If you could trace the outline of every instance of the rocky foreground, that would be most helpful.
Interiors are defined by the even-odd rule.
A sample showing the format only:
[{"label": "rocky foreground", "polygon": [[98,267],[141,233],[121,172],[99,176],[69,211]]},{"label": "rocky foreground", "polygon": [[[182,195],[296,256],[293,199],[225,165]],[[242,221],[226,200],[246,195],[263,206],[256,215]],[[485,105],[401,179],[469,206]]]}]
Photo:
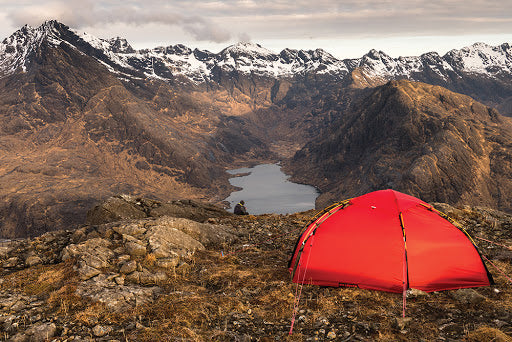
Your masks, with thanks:
[{"label": "rocky foreground", "polygon": [[[167,206],[155,201],[117,197],[90,211],[89,224],[72,231],[56,231],[31,239],[0,242],[0,339],[10,341],[306,341],[324,340],[343,341],[512,341],[512,284],[491,265],[487,264],[496,281],[496,286],[434,293],[410,291],[407,302],[407,317],[402,319],[402,296],[394,294],[350,288],[304,286],[292,336],[289,333],[296,285],[291,283],[286,266],[297,237],[314,212],[283,215],[236,217],[220,210],[200,208],[194,203],[179,203],[180,217],[156,214]],[[512,216],[498,211],[479,208],[455,208],[439,203],[440,208],[466,227],[485,255],[508,275],[512,274],[512,251],[476,238],[484,238],[512,247]]]}]

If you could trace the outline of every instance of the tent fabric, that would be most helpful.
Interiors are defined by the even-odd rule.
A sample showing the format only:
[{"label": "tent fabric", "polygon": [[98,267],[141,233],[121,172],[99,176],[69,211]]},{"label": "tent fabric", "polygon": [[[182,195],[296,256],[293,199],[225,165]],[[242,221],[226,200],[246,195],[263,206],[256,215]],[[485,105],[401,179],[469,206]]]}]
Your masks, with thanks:
[{"label": "tent fabric", "polygon": [[409,287],[428,292],[470,287],[487,286],[492,283],[492,279],[475,247],[466,234],[442,216],[428,204],[414,197],[392,190],[380,190],[355,198],[333,207],[309,224],[299,238],[289,266],[292,273],[292,280],[296,283],[326,286],[350,286],[392,292],[402,292]]}]

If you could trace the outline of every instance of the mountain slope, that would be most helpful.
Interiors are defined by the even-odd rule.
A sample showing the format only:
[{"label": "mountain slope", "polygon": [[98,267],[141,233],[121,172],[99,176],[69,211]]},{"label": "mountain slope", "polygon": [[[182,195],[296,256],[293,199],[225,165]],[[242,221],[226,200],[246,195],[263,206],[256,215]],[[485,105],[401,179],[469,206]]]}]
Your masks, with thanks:
[{"label": "mountain slope", "polygon": [[29,43],[15,47],[25,56],[23,60],[11,60],[14,73],[0,79],[0,157],[1,197],[0,212],[4,218],[0,224],[0,236],[8,237],[34,235],[49,230],[67,227],[84,222],[86,209],[98,200],[120,192],[143,194],[162,199],[190,197],[203,198],[227,191],[227,177],[221,165],[222,160],[232,158],[222,143],[229,136],[235,146],[237,139],[251,139],[251,144],[240,148],[245,153],[261,142],[249,133],[244,137],[229,126],[218,134],[217,129],[222,120],[219,109],[211,108],[211,102],[178,94],[170,85],[158,80],[142,80],[137,87],[151,94],[151,102],[133,90],[134,84],[126,85],[97,60],[57,37],[66,37],[71,34],[67,28],[57,23],[51,23],[26,38]]},{"label": "mountain slope", "polygon": [[394,81],[377,88],[369,95],[353,104],[349,110],[323,134],[309,143],[294,156],[288,167],[299,180],[315,180],[314,184],[320,187],[323,193],[317,202],[322,206],[329,202],[362,194],[373,190],[390,188],[417,196],[427,201],[475,204],[511,210],[512,138],[512,127],[511,120],[466,96],[454,93],[440,87],[402,80]]}]

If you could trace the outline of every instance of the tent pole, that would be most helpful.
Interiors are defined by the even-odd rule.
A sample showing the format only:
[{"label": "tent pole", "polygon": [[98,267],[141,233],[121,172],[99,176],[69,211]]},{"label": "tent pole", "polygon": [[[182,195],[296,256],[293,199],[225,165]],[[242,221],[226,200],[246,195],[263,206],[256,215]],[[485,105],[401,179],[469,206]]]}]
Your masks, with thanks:
[{"label": "tent pole", "polygon": [[408,273],[407,254],[407,250],[406,235],[404,222],[402,213],[400,211],[399,215],[399,219],[402,230],[403,236],[404,247],[403,266],[403,300],[403,304],[402,317],[405,318],[406,304],[407,290],[409,286],[408,281]]}]

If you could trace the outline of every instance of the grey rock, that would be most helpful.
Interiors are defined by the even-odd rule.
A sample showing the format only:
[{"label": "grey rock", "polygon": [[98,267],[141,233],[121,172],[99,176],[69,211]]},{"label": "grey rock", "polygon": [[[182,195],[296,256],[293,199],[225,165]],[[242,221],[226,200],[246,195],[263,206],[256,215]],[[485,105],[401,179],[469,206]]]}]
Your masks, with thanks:
[{"label": "grey rock", "polygon": [[29,267],[39,264],[42,262],[41,258],[36,255],[31,255],[33,256],[28,256],[25,260],[25,265]]},{"label": "grey rock", "polygon": [[137,271],[135,271],[129,274],[125,277],[125,280],[130,282],[132,283],[139,284],[140,282],[140,276],[141,272]]},{"label": "grey rock", "polygon": [[125,246],[120,246],[118,247],[113,250],[115,254],[121,255],[126,253],[126,251],[124,247]]},{"label": "grey rock", "polygon": [[133,272],[137,270],[137,262],[133,260],[132,260],[125,262],[122,264],[119,272],[123,274],[128,274]]},{"label": "grey rock", "polygon": [[11,342],[26,342],[30,341],[30,337],[23,333],[19,333],[11,337],[8,341]]},{"label": "grey rock", "polygon": [[174,228],[183,232],[189,235],[204,245],[219,245],[225,242],[232,242],[237,238],[228,227],[220,225],[215,225],[207,223],[199,223],[185,218],[167,217],[162,217],[155,220],[154,225],[163,226],[170,228]]},{"label": "grey rock", "polygon": [[101,238],[101,234],[98,231],[94,230],[90,232],[86,235],[86,240],[88,240],[96,238]]},{"label": "grey rock", "polygon": [[30,341],[39,342],[47,341],[55,335],[57,328],[55,324],[53,323],[41,323],[43,324],[38,324],[28,329],[27,329],[25,333],[30,336]]},{"label": "grey rock", "polygon": [[470,304],[475,305],[480,303],[486,299],[486,297],[480,294],[476,291],[473,289],[468,288],[466,289],[460,289],[456,291],[452,291],[451,294],[454,299],[463,304]]},{"label": "grey rock", "polygon": [[109,265],[109,261],[114,255],[113,251],[109,248],[112,244],[109,240],[98,238],[94,238],[78,244],[72,244],[65,247],[62,253],[62,260],[65,261],[73,257],[83,260],[88,265],[95,268],[107,267]]},{"label": "grey rock", "polygon": [[131,241],[125,243],[125,246],[127,253],[134,257],[140,256],[144,256],[147,252],[146,247],[139,243]]},{"label": "grey rock", "polygon": [[71,237],[71,242],[75,244],[76,244],[85,240],[85,228],[79,228],[74,231]]},{"label": "grey rock", "polygon": [[168,279],[168,276],[163,272],[158,272],[154,274],[153,274],[146,270],[144,270],[140,275],[140,283],[144,285],[150,285],[159,284],[163,282]]},{"label": "grey rock", "polygon": [[97,275],[101,274],[101,271],[86,264],[82,262],[80,265],[78,270],[80,277],[81,280],[87,280]]},{"label": "grey rock", "polygon": [[125,277],[123,276],[117,276],[119,277],[115,277],[114,279],[116,283],[116,284],[120,285],[124,285],[125,281]]},{"label": "grey rock", "polygon": [[415,289],[408,289],[407,292],[407,297],[415,298],[420,297],[424,297],[430,295],[426,292],[421,290]]},{"label": "grey rock", "polygon": [[172,217],[184,218],[200,222],[206,221],[210,218],[215,217],[227,216],[232,215],[223,209],[212,205],[191,200],[178,200],[165,203],[157,203],[157,205],[152,205],[149,209],[149,216],[154,217],[161,217],[165,216]]},{"label": "grey rock", "polygon": [[6,315],[8,316],[4,316],[0,317],[0,323],[2,326],[4,331],[10,331],[12,328],[13,323],[16,318],[16,316],[14,315]]},{"label": "grey rock", "polygon": [[157,258],[164,258],[175,257],[176,255],[185,256],[193,254],[197,250],[204,250],[205,248],[200,242],[194,239],[189,235],[179,230],[167,225],[158,225],[149,228],[146,234],[151,251]]},{"label": "grey rock", "polygon": [[89,224],[96,224],[96,225],[128,219],[138,219],[147,217],[146,213],[139,206],[135,204],[135,200],[129,196],[125,196],[121,196],[111,197],[104,202],[94,207],[87,213],[86,222]]},{"label": "grey rock", "polygon": [[91,300],[103,303],[109,308],[116,312],[119,312],[140,305],[152,302],[156,294],[160,292],[160,289],[156,287],[142,287],[131,285],[119,285],[113,282],[109,282],[101,275],[97,277],[81,283],[77,288],[76,293],[81,296]]},{"label": "grey rock", "polygon": [[[121,264],[131,259],[130,255],[126,254],[124,254],[120,255],[117,259],[117,263]],[[123,249],[124,251],[124,248]]]},{"label": "grey rock", "polygon": [[8,254],[11,252],[12,248],[10,245],[5,245],[7,246],[0,246],[0,258],[7,258]]},{"label": "grey rock", "polygon": [[92,333],[97,337],[102,337],[107,335],[112,331],[112,327],[109,326],[97,325],[92,328]]},{"label": "grey rock", "polygon": [[4,261],[3,266],[5,268],[13,268],[17,266],[18,264],[18,258],[16,257],[12,257]]},{"label": "grey rock", "polygon": [[410,323],[411,323],[412,319],[411,317],[397,317],[395,320],[395,327],[402,331],[406,329]]},{"label": "grey rock", "polygon": [[157,260],[155,264],[157,267],[166,268],[173,268],[177,266],[179,262],[179,258],[177,257],[173,258],[162,258]]},{"label": "grey rock", "polygon": [[163,203],[159,201],[125,195],[120,195],[108,199],[104,202],[96,206],[87,213],[87,224],[100,224],[129,219],[138,219],[146,217],[157,217],[168,216],[185,218],[201,222],[205,221],[212,217],[219,217],[232,215],[225,210],[210,204],[189,200],[180,200]]},{"label": "grey rock", "polygon": [[12,305],[10,309],[15,312],[19,312],[26,309],[27,307],[26,303],[22,300],[18,300],[14,305]]},{"label": "grey rock", "polygon": [[145,228],[141,225],[138,223],[131,223],[127,224],[120,224],[122,225],[112,227],[112,229],[116,232],[121,235],[128,235],[136,237],[146,232],[146,228]]},{"label": "grey rock", "polygon": [[6,297],[8,298],[2,298],[2,300],[0,302],[0,306],[8,309],[12,307],[18,300],[18,297],[13,295],[11,296]]}]

